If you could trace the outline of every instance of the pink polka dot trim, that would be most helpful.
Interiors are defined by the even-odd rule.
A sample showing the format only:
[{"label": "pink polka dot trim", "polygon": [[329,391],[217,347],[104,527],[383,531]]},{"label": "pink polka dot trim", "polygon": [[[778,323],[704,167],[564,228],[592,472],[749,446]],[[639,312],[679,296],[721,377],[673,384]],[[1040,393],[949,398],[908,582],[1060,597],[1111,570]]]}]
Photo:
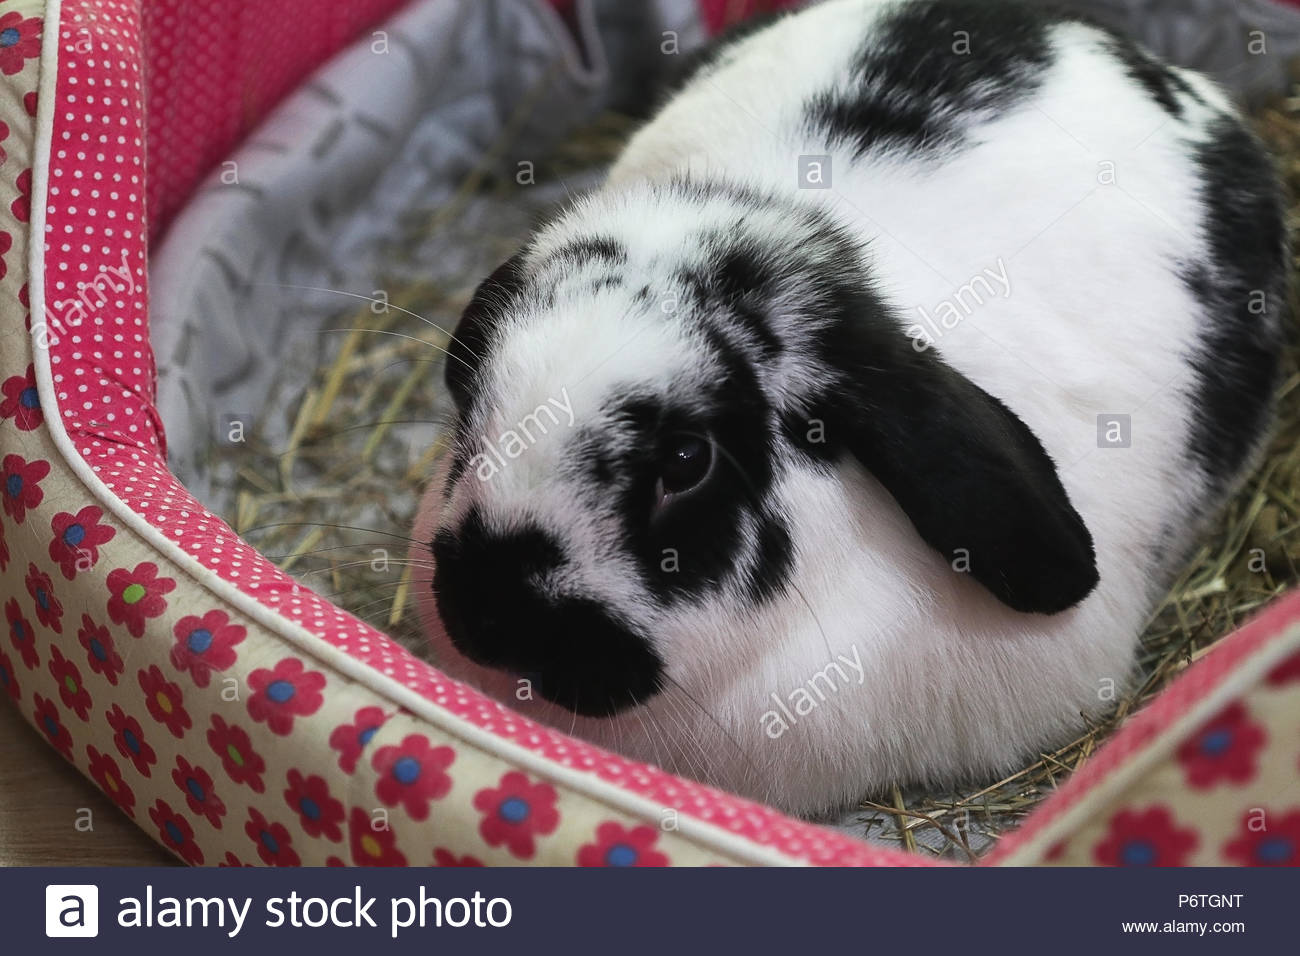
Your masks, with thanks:
[{"label": "pink polka dot trim", "polygon": [[376,25],[406,4],[407,0],[255,0],[202,0],[202,16],[196,16],[193,0],[152,0],[144,4],[142,34],[150,108],[146,121],[149,156],[148,206],[153,226],[152,238],[159,236],[200,180],[233,150],[302,78],[364,29]]}]

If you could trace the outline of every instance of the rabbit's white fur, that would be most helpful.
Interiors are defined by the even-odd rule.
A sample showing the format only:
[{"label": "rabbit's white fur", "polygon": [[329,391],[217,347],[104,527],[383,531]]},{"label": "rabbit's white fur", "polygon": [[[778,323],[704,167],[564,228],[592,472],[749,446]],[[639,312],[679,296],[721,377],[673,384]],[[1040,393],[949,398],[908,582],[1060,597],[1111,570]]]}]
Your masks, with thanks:
[{"label": "rabbit's white fur", "polygon": [[[1065,741],[1112,704],[1130,678],[1136,635],[1224,489],[1188,458],[1197,382],[1189,355],[1206,319],[1201,301],[1174,273],[1177,262],[1212,261],[1189,143],[1231,107],[1217,87],[1194,73],[1177,72],[1196,96],[1178,95],[1182,116],[1175,120],[1121,68],[1093,27],[1064,21],[1049,31],[1054,55],[1035,93],[1004,110],[955,116],[970,141],[921,159],[904,148],[864,153],[808,130],[804,114],[811,97],[853,83],[852,60],[887,5],[871,0],[829,0],[740,41],[698,76],[634,137],[602,188],[536,236],[527,261],[540,263],[571,240],[610,235],[627,249],[627,271],[647,270],[666,247],[691,260],[681,238],[714,217],[724,226],[735,213],[724,199],[664,199],[658,186],[686,177],[717,175],[816,206],[864,242],[877,289],[910,329],[948,300],[962,309],[956,326],[925,333],[943,360],[1010,407],[1041,441],[1092,537],[1100,583],[1079,605],[1052,615],[1014,612],[924,542],[891,494],[853,459],[822,472],[786,461],[777,474],[774,496],[795,537],[790,586],[780,598],[744,609],[735,583],[667,611],[648,595],[597,515],[559,477],[569,431],[553,427],[489,482],[433,480],[414,533],[424,543],[476,503],[509,522],[535,520],[564,541],[588,591],[646,629],[670,679],[664,692],[611,718],[578,717],[545,701],[520,702],[516,677],[469,663],[447,644],[432,593],[421,594],[423,617],[442,666],[534,717],[622,752],[796,812],[815,814],[893,782],[946,782],[1014,767],[1033,751]],[[715,375],[686,325],[660,309],[631,309],[619,288],[564,295],[553,309],[536,303],[509,319],[481,379],[488,411],[473,423],[473,435],[495,436],[565,389],[578,421],[595,417],[609,392],[634,384],[689,393],[694,379]],[[797,347],[766,373],[773,394],[822,373]],[[1098,416],[1132,415],[1131,448],[1098,447]],[[831,189],[796,189],[799,156],[827,156]],[[799,232],[779,214],[750,213],[750,227],[800,243]]]}]

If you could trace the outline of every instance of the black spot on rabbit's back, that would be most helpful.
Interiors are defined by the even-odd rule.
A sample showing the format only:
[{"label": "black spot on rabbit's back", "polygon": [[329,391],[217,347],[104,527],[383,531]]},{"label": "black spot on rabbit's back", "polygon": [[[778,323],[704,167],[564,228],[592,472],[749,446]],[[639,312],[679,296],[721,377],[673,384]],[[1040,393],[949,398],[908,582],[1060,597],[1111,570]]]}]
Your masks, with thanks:
[{"label": "black spot on rabbit's back", "polygon": [[850,83],[815,96],[807,111],[807,121],[813,133],[826,136],[833,145],[849,144],[858,157],[872,150],[929,153],[962,145],[970,120],[998,115],[1036,89],[1052,59],[1050,30],[1054,17],[1034,6],[1004,0],[930,0],[902,6],[874,26],[853,61]]},{"label": "black spot on rabbit's back", "polygon": [[1272,396],[1279,378],[1288,277],[1288,245],[1281,193],[1270,158],[1261,144],[1235,120],[1225,115],[1211,125],[1208,136],[1196,149],[1196,162],[1201,174],[1202,228],[1208,247],[1209,261],[1186,267],[1181,274],[1185,285],[1204,306],[1203,330],[1191,359],[1197,378],[1192,404],[1194,417],[1190,443],[1191,456],[1214,482],[1226,483],[1240,470],[1263,438],[1270,419]]}]

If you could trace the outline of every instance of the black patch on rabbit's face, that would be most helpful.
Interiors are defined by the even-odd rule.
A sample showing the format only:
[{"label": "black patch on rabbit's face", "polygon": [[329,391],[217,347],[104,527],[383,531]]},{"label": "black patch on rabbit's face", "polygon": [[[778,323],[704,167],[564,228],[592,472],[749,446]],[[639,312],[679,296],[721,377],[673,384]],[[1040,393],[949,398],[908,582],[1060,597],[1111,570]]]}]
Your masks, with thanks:
[{"label": "black patch on rabbit's face", "polygon": [[749,358],[705,322],[704,332],[708,347],[722,369],[718,381],[686,411],[657,406],[640,416],[645,425],[642,455],[653,456],[675,434],[708,435],[715,445],[715,464],[709,479],[690,494],[656,512],[646,506],[653,492],[654,466],[647,461],[633,465],[634,480],[624,489],[620,509],[631,550],[653,595],[668,604],[715,594],[724,581],[735,576],[749,600],[759,604],[780,592],[788,581],[794,556],[789,530],[771,500],[776,449],[774,416]]},{"label": "black patch on rabbit's face", "polygon": [[[792,267],[789,251],[780,248],[780,237],[745,236],[743,216],[732,231],[701,234],[698,238],[708,252],[703,263],[681,269],[675,277],[690,297],[691,313],[721,374],[702,399],[708,413],[695,412],[695,429],[709,433],[717,445],[718,472],[702,492],[646,522],[637,520],[645,490],[638,488],[626,497],[623,510],[654,594],[665,601],[704,596],[730,574],[738,580],[747,600],[759,605],[784,591],[793,569],[794,551],[790,532],[771,495],[778,449],[779,415],[759,380],[759,368],[779,357],[785,346],[773,323],[774,297],[782,291],[782,272]],[[750,206],[761,201],[745,190],[718,186],[731,199]],[[672,414],[661,411],[653,427],[661,436],[672,433]]]},{"label": "black patch on rabbit's face", "polygon": [[1226,483],[1237,473],[1261,441],[1271,416],[1272,397],[1279,375],[1284,319],[1287,309],[1288,244],[1281,194],[1270,158],[1258,141],[1234,119],[1225,117],[1215,123],[1207,140],[1197,147],[1197,160],[1202,176],[1203,232],[1208,238],[1210,262],[1187,265],[1182,274],[1185,285],[1204,306],[1203,330],[1192,360],[1199,384],[1191,403],[1194,419],[1190,443],[1191,456],[1215,483]]},{"label": "black patch on rabbit's face", "polygon": [[440,616],[454,647],[473,662],[527,678],[540,696],[577,713],[592,716],[608,716],[643,701],[661,689],[663,664],[646,639],[605,605],[588,598],[557,594],[547,578],[564,569],[569,557],[551,536],[534,526],[502,531],[490,530],[477,509],[472,509],[456,531],[440,530],[430,545],[435,561],[433,587]]},{"label": "black patch on rabbit's face", "polygon": [[836,144],[850,144],[859,156],[873,150],[901,150],[923,154],[961,145],[972,113],[986,118],[1006,110],[1037,88],[1051,59],[1050,32],[1051,17],[1033,5],[992,0],[935,0],[908,4],[886,16],[857,55],[849,88],[830,90],[816,97],[806,113],[810,128]]},{"label": "black patch on rabbit's face", "polygon": [[[581,466],[580,494],[593,510],[614,499],[619,533],[646,589],[663,608],[716,595],[734,581],[744,598],[756,605],[778,594],[788,582],[794,557],[790,531],[771,499],[774,449],[773,418],[748,362],[724,340],[709,335],[709,345],[725,371],[704,395],[693,394],[688,405],[659,396],[632,396],[614,400],[599,426],[581,429],[570,447],[571,459]],[[657,503],[658,462],[682,435],[709,442],[714,460],[707,477],[699,485],[663,504]]]}]

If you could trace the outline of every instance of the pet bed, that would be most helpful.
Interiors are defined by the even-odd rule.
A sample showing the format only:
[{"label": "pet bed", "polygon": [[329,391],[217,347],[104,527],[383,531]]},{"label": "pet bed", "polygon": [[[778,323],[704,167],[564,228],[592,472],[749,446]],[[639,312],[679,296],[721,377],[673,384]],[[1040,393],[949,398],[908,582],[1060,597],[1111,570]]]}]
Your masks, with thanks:
[{"label": "pet bed", "polygon": [[[621,758],[540,726],[461,685],[273,565],[194,496],[212,481],[196,450],[275,381],[277,330],[250,342],[246,325],[206,326],[198,318],[230,313],[271,256],[336,241],[329,224],[381,178],[383,160],[434,103],[472,133],[541,72],[556,78],[537,117],[577,115],[638,92],[621,66],[639,53],[617,22],[627,9],[691,46],[736,13],[737,3],[545,4],[537,0],[347,0],[211,0],[18,0],[0,6],[0,466],[0,694],[143,829],[187,863],[215,865],[675,865],[738,864],[925,865],[927,857],[872,845]],[[1284,596],[1194,664],[981,862],[1022,864],[1283,864],[1300,862],[1300,595]],[[1276,84],[1283,33],[1249,74],[1250,84]],[[214,223],[247,229],[242,246],[203,234]],[[1282,8],[1241,4],[1242,16],[1283,17]],[[243,254],[201,257],[206,245]],[[160,401],[154,355],[165,365]]]}]

